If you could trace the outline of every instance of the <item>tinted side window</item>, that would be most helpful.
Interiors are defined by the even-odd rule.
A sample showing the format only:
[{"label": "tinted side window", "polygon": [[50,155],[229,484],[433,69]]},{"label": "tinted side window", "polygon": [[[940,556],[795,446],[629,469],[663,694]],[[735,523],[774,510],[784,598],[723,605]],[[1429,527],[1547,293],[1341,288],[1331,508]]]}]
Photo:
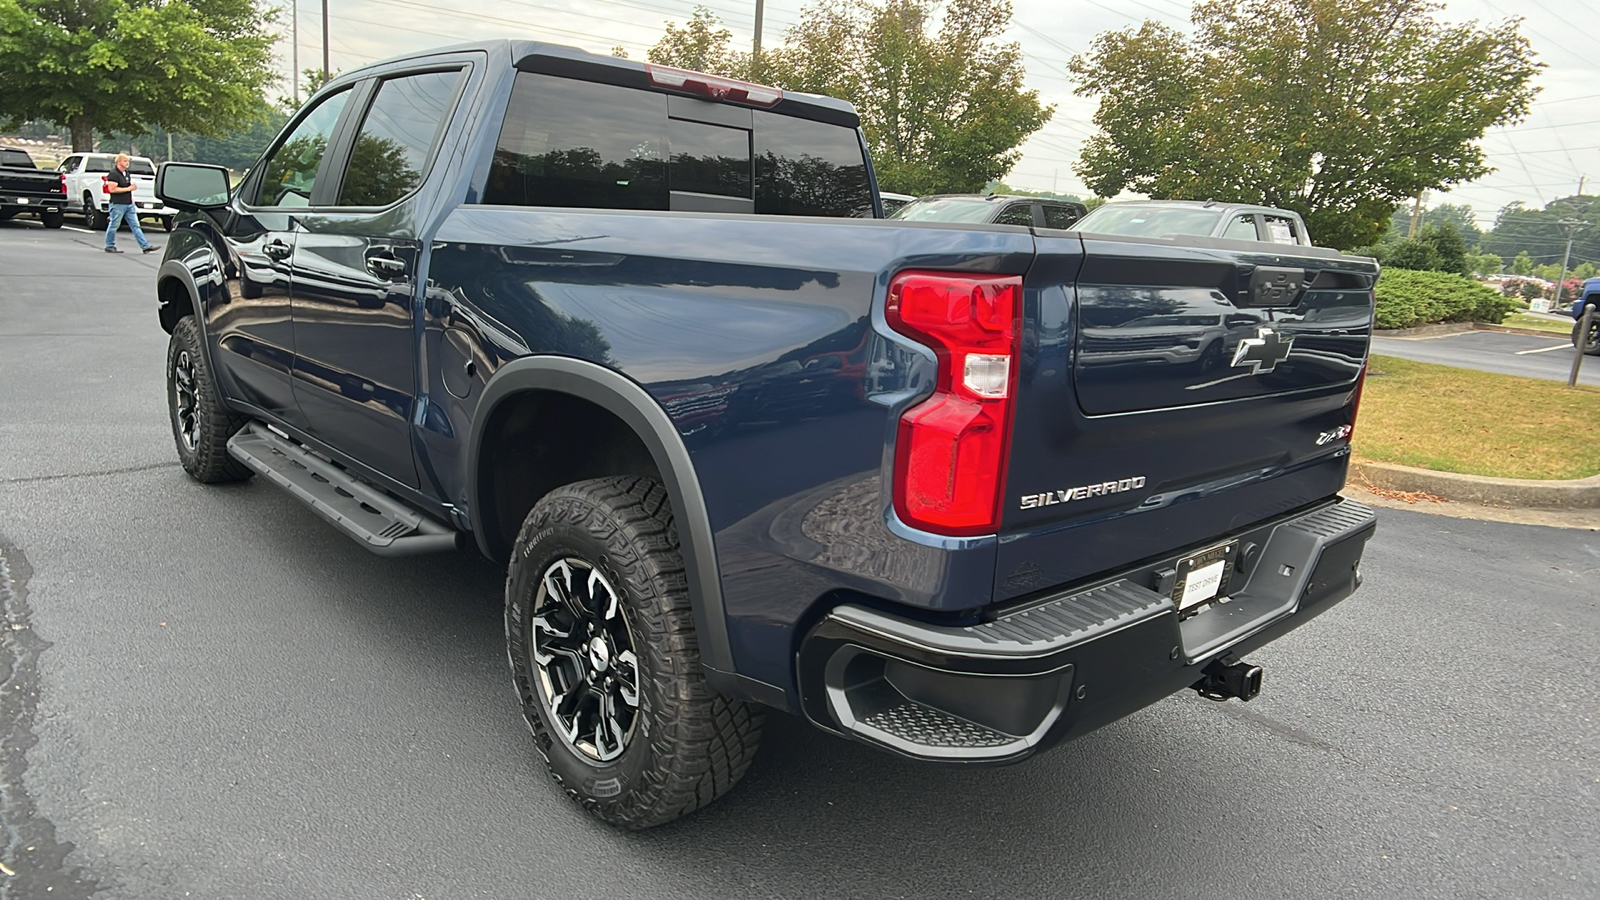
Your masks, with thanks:
[{"label": "tinted side window", "polygon": [[302,118],[288,137],[263,164],[263,175],[254,204],[260,206],[303,207],[308,205],[321,163],[326,153],[328,141],[350,94],[348,88],[323,99],[306,115]]},{"label": "tinted side window", "polygon": [[756,110],[753,121],[756,153],[755,213],[764,214],[846,217],[873,208],[864,155],[855,129]]},{"label": "tinted side window", "polygon": [[1246,214],[1234,217],[1223,234],[1222,238],[1253,241],[1258,239],[1253,215]]},{"label": "tinted side window", "polygon": [[456,70],[403,76],[383,80],[353,146],[337,204],[351,206],[386,206],[413,192],[426,173],[430,154],[440,127],[450,112],[462,71]]},{"label": "tinted side window", "polygon": [[107,156],[91,156],[86,158],[86,164],[85,171],[91,173],[109,173],[113,167],[114,158]]},{"label": "tinted side window", "polygon": [[485,204],[663,210],[668,208],[666,172],[666,95],[533,73],[518,73],[484,192]]},{"label": "tinted side window", "polygon": [[1045,204],[1043,209],[1046,226],[1051,228],[1068,229],[1080,218],[1080,214],[1075,208],[1050,204]]},{"label": "tinted side window", "polygon": [[1033,226],[1032,207],[1030,203],[1017,203],[1006,207],[993,221],[997,224],[1005,224],[1029,226]]},{"label": "tinted side window", "polygon": [[68,157],[59,166],[58,171],[65,173],[72,173],[76,172],[81,161],[80,157]]},{"label": "tinted side window", "polygon": [[132,175],[137,175],[154,176],[156,173],[154,166],[149,160],[137,159],[129,160],[128,173]]}]

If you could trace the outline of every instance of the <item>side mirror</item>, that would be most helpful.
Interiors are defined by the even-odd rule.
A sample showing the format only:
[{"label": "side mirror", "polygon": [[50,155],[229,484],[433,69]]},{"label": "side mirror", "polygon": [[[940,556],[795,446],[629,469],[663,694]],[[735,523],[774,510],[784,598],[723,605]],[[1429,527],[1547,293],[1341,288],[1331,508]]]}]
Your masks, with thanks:
[{"label": "side mirror", "polygon": [[191,163],[167,162],[161,164],[156,177],[155,194],[173,208],[189,211],[198,211],[222,208],[228,203],[230,191],[228,170],[223,167]]}]

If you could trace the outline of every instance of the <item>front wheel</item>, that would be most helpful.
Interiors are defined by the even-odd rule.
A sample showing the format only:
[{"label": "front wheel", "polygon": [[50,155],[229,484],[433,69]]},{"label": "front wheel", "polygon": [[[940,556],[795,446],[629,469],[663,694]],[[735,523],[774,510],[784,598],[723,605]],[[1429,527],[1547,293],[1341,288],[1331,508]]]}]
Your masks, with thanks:
[{"label": "front wheel", "polygon": [[690,813],[731,789],[746,771],[759,744],[762,716],[756,708],[714,693],[704,680],[675,524],[664,487],[655,478],[617,476],[569,484],[547,494],[528,514],[515,545],[506,588],[506,634],[515,690],[551,776],[574,800],[606,822],[627,829],[649,828]]},{"label": "front wheel", "polygon": [[1600,355],[1600,313],[1592,317],[1590,332],[1586,337],[1580,334],[1582,327],[1581,321],[1573,327],[1572,340],[1575,346],[1581,345],[1584,353],[1590,355]]},{"label": "front wheel", "polygon": [[167,388],[170,418],[178,456],[185,471],[196,480],[206,484],[246,480],[254,473],[228,453],[226,443],[247,421],[225,405],[218,393],[203,351],[202,338],[198,325],[192,316],[186,316],[178,322],[171,335],[167,360]]}]

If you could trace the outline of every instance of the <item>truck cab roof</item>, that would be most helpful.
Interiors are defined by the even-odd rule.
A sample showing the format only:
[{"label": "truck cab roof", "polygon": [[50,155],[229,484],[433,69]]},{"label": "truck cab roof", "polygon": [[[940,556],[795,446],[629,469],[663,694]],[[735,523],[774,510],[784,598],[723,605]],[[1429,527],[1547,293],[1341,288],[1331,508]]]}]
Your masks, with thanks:
[{"label": "truck cab roof", "polygon": [[[481,52],[493,59],[508,60],[520,71],[569,77],[667,93],[691,94],[720,103],[761,107],[783,114],[857,128],[861,120],[852,104],[834,98],[749,83],[702,73],[690,73],[691,79],[663,77],[663,73],[682,73],[686,70],[590,52],[570,46],[530,40],[499,40],[452,45],[421,53],[394,57],[351,71],[329,82],[329,86],[343,85],[366,78],[398,63],[410,63],[427,56]],[[763,102],[768,95],[776,95],[772,102]]]}]

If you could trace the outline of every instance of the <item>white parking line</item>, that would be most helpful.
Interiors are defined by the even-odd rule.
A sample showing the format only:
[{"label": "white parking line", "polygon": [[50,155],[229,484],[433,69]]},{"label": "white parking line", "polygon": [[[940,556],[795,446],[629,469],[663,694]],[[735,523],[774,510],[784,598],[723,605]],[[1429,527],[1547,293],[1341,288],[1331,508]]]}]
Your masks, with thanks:
[{"label": "white parking line", "polygon": [[1520,351],[1515,351],[1515,355],[1523,355],[1547,352],[1564,349],[1572,346],[1568,343],[1562,343],[1547,347]]}]

